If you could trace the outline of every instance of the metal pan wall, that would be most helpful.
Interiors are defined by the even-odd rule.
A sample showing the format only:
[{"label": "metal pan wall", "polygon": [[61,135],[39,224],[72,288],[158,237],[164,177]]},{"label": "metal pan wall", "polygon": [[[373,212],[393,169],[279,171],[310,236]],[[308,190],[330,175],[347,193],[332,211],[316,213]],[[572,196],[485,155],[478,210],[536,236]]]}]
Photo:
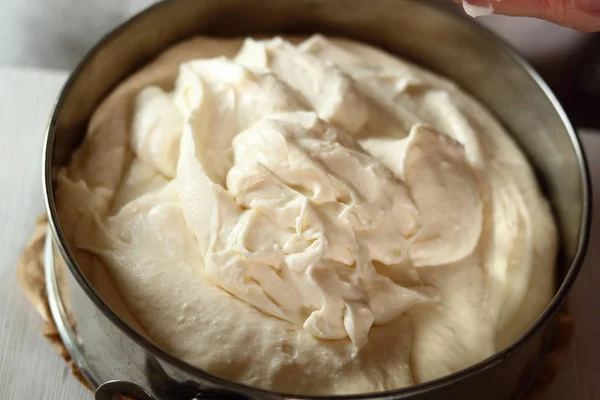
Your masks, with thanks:
[{"label": "metal pan wall", "polygon": [[[168,0],[154,6],[130,20],[105,37],[82,61],[68,80],[59,98],[49,124],[44,155],[44,178],[46,202],[52,234],[58,253],[67,263],[68,300],[76,325],[71,333],[66,319],[61,331],[94,386],[114,379],[136,382],[157,399],[191,399],[199,393],[204,397],[239,397],[261,399],[297,399],[301,397],[264,391],[221,380],[172,357],[137,334],[112,312],[94,290],[78,266],[65,240],[55,207],[54,186],[58,171],[67,164],[73,151],[83,138],[89,118],[102,100],[119,82],[172,44],[196,34],[230,36],[321,33],[352,38],[380,47],[452,79],[486,105],[508,129],[530,159],[552,204],[561,231],[561,254],[558,265],[560,279],[556,296],[545,312],[522,338],[504,351],[472,367],[441,379],[405,389],[382,393],[339,397],[345,399],[402,399],[439,400],[457,397],[472,399],[513,399],[519,397],[530,381],[552,324],[552,318],[571,286],[582,263],[588,236],[591,203],[587,168],[580,144],[560,106],[538,75],[497,38],[447,5],[451,1],[397,0],[279,0],[275,1],[243,0]],[[56,291],[54,309],[59,310],[61,299]],[[50,288],[54,271],[48,271]]]}]

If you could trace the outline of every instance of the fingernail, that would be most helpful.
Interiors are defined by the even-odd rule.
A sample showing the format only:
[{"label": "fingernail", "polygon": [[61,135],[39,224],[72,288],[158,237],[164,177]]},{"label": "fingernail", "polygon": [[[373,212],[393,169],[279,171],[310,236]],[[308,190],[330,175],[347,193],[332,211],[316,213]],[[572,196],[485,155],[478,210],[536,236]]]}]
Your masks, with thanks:
[{"label": "fingernail", "polygon": [[462,0],[463,7],[466,14],[474,18],[478,17],[492,14],[494,11],[492,4],[489,0]]},{"label": "fingernail", "polygon": [[575,0],[576,5],[580,8],[584,10],[589,11],[600,12],[600,0]]}]

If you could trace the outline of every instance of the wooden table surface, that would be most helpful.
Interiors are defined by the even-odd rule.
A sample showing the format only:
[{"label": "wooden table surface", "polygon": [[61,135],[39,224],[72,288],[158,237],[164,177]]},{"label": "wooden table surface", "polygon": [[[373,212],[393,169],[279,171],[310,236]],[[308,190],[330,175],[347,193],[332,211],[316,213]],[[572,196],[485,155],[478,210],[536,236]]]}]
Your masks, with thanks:
[{"label": "wooden table surface", "polygon": [[[70,375],[70,370],[39,333],[43,323],[21,293],[17,283],[15,265],[33,227],[35,218],[44,212],[41,179],[41,165],[43,137],[50,110],[67,74],[57,71],[5,68],[0,67],[0,364],[0,399],[13,400],[55,399],[59,400],[92,399],[93,395]],[[547,393],[547,400],[600,400],[600,266],[600,222],[592,225],[591,244],[586,262],[570,298],[570,308],[575,321],[575,336],[567,358]],[[592,172],[598,179],[593,189],[595,198],[600,200],[600,132],[581,134],[587,151]],[[594,214],[600,217],[600,201],[594,204]]]}]

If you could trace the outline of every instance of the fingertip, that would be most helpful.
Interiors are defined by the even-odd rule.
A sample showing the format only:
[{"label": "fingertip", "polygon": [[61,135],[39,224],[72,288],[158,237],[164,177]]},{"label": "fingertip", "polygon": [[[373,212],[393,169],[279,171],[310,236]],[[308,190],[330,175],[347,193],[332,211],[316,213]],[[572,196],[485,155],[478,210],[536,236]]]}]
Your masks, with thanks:
[{"label": "fingertip", "polygon": [[463,8],[466,14],[472,17],[476,17],[488,15],[494,13],[494,8],[490,0],[453,0],[458,3],[462,3]]},{"label": "fingertip", "polygon": [[[600,0],[463,0],[452,0],[458,3],[462,3],[467,14],[474,16],[486,15],[491,13],[512,16],[530,17],[543,19],[567,27],[577,30],[587,32],[600,32]],[[485,13],[482,7],[486,7]]]},{"label": "fingertip", "polygon": [[575,0],[575,5],[580,8],[583,12],[588,12],[586,13],[595,14],[599,19],[600,17],[600,0]]}]

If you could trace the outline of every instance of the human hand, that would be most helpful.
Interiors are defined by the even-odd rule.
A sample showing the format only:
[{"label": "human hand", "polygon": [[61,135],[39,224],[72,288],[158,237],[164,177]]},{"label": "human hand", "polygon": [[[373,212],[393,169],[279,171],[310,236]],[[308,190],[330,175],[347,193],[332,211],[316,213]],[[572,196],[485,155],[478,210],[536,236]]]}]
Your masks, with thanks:
[{"label": "human hand", "polygon": [[[495,14],[500,14],[514,16],[522,16],[538,18],[546,20],[581,31],[592,32],[596,32],[600,31],[600,0],[464,0],[464,2],[471,5],[491,8]],[[457,3],[462,3],[463,0],[453,0]]]}]

